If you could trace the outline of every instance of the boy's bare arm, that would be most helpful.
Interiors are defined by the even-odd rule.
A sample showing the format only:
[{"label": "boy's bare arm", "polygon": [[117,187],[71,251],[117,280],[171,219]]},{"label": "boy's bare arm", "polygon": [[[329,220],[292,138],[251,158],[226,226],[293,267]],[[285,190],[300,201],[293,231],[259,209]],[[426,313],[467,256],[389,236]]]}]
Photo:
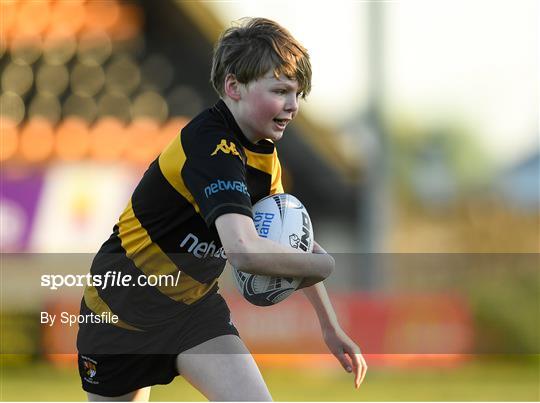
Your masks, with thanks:
[{"label": "boy's bare arm", "polygon": [[328,254],[313,254],[301,252],[288,246],[281,245],[273,241],[259,237],[251,218],[245,215],[230,213],[218,217],[215,222],[216,227],[226,254],[230,264],[236,268],[247,273],[276,276],[311,278],[316,282],[321,281],[328,277],[334,268],[334,259]]},{"label": "boy's bare arm", "polygon": [[[328,347],[338,360],[347,372],[353,372],[355,376],[354,381],[355,387],[358,388],[364,379],[367,369],[367,365],[358,347],[341,328],[337,317],[323,282],[320,282],[314,285],[306,287],[303,291],[313,307],[318,317],[324,339]],[[315,241],[313,253],[326,254],[325,250]]]}]

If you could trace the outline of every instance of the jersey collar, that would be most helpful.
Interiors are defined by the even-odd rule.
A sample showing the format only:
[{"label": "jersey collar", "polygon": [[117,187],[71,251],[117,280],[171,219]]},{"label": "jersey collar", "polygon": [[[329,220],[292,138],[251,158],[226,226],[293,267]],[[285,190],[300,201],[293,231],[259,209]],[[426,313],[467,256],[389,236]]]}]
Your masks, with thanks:
[{"label": "jersey collar", "polygon": [[268,140],[262,140],[255,144],[251,142],[247,139],[238,125],[232,114],[227,106],[224,101],[220,99],[214,106],[214,109],[223,116],[228,126],[241,143],[243,147],[253,152],[264,154],[272,154],[275,148],[274,143]]}]

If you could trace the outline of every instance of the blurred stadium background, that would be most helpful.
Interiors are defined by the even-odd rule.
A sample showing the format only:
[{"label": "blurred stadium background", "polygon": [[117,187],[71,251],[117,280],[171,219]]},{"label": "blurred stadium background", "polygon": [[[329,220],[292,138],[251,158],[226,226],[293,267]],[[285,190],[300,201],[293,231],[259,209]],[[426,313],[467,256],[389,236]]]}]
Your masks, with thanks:
[{"label": "blurred stadium background", "polygon": [[[231,306],[237,326],[257,358],[276,400],[540,400],[539,328],[540,158],[538,102],[539,8],[538,1],[475,1],[340,2],[333,8],[324,2],[242,1],[235,2],[82,0],[0,1],[1,275],[0,341],[1,353],[0,400],[84,400],[73,365],[74,328],[40,326],[39,311],[76,311],[82,290],[75,287],[54,292],[40,287],[39,276],[45,273],[86,273],[90,258],[107,236],[145,168],[190,118],[217,99],[208,82],[212,47],[222,29],[242,16],[266,16],[286,26],[310,51],[314,67],[313,92],[279,146],[286,191],[297,195],[310,210],[318,241],[337,258],[338,270],[327,283],[343,325],[366,353],[370,371],[359,392],[352,389],[352,380],[325,351],[315,317],[300,294],[275,307],[262,309],[247,305],[232,288],[228,273],[224,274],[222,289]],[[180,379],[171,386],[154,390],[153,397],[159,400],[198,400],[202,397]]]}]

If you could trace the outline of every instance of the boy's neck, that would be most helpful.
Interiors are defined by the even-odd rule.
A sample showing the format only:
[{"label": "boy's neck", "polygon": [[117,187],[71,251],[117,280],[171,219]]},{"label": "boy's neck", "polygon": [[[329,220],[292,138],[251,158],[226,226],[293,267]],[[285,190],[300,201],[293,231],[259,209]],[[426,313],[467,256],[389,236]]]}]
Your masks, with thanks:
[{"label": "boy's neck", "polygon": [[227,97],[221,98],[233,116],[234,119],[240,129],[241,129],[242,133],[250,143],[256,144],[260,140],[255,138],[250,132],[248,128],[243,126],[243,124],[238,117],[238,112],[237,105],[234,100]]}]

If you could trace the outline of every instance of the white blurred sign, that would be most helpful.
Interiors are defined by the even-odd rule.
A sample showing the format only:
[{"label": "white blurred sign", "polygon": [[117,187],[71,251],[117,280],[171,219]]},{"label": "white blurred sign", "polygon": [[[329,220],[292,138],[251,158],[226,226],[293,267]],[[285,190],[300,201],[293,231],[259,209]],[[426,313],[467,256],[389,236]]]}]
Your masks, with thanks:
[{"label": "white blurred sign", "polygon": [[76,253],[94,253],[109,236],[115,223],[126,205],[140,175],[137,171],[124,166],[89,163],[61,164],[50,167],[46,174],[44,187],[41,200],[37,210],[33,233],[30,242],[30,249],[35,252]]}]

